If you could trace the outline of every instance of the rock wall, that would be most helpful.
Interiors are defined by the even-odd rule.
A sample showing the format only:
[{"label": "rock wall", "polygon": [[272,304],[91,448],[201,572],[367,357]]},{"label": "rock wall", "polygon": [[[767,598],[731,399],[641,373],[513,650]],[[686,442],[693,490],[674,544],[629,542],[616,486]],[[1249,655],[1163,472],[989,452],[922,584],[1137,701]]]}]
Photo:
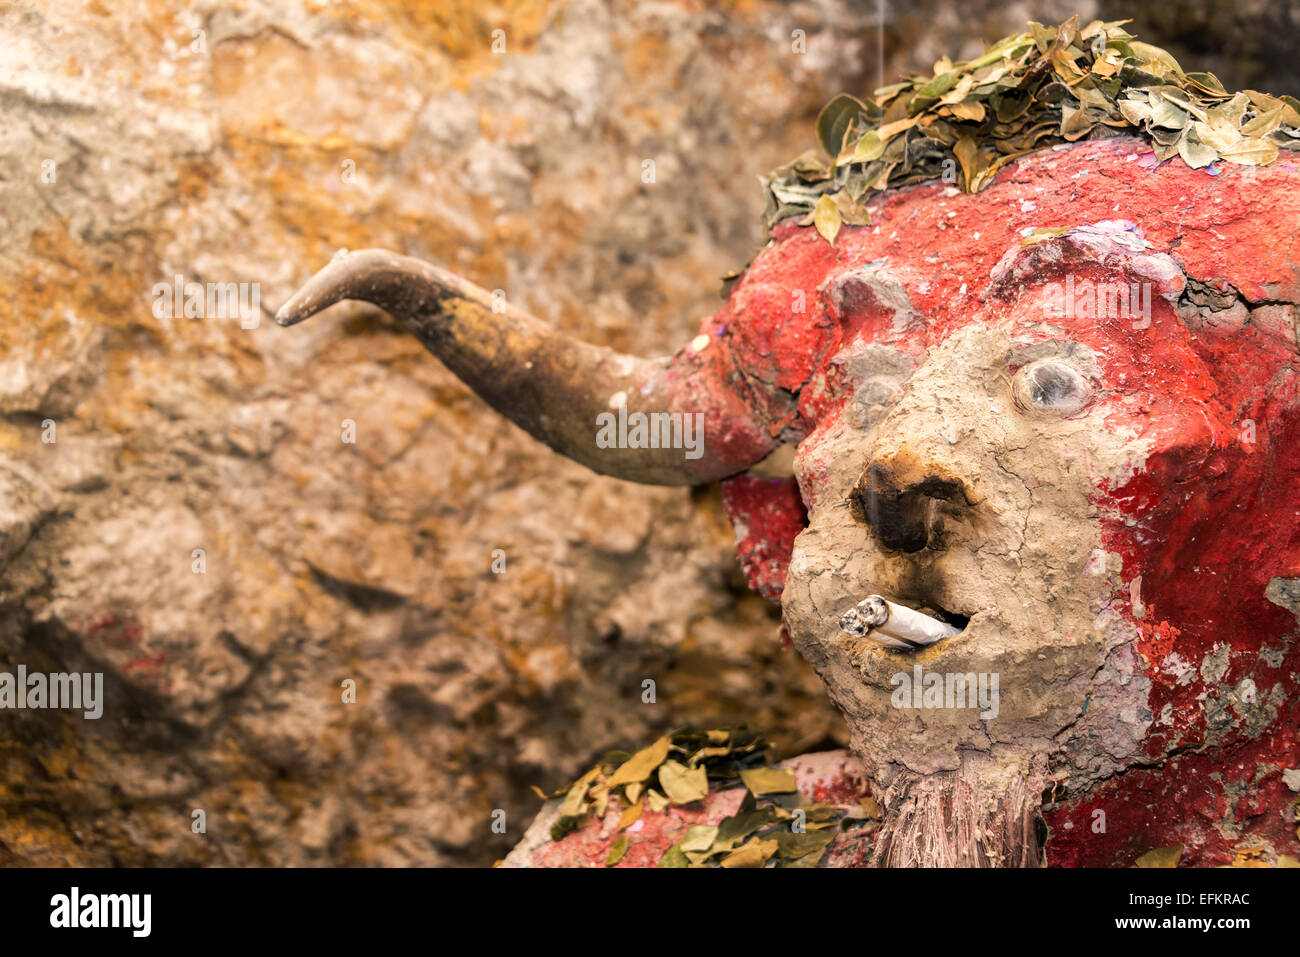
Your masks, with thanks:
[{"label": "rock wall", "polygon": [[[764,727],[785,754],[844,738],[812,672],[777,640],[777,610],[745,589],[716,490],[647,489],[588,474],[501,421],[380,313],[352,305],[289,333],[269,321],[293,288],[341,248],[387,247],[450,267],[559,327],[611,347],[648,354],[674,349],[716,305],[720,274],[745,262],[761,238],[755,176],[805,148],[815,111],[835,91],[867,89],[905,64],[972,53],[1028,17],[1063,19],[1066,4],[889,5],[881,35],[874,3],[539,2],[400,4],[375,1],[52,2],[0,11],[0,256],[0,671],[104,671],[106,703],[99,721],[50,710],[0,711],[0,864],[488,864],[516,843],[538,805],[527,786],[557,787],[610,746],[635,744],[678,724],[747,721]],[[193,317],[165,291],[180,282],[250,284],[245,315],[209,302]]]}]

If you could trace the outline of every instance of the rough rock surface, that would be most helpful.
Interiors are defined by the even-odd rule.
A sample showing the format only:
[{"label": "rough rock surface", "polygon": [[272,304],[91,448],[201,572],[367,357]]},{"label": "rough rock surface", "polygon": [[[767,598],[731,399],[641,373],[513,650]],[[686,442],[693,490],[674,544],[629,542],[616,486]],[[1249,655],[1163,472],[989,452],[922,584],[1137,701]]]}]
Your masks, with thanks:
[{"label": "rough rock surface", "polygon": [[[386,246],[451,267],[570,332],[631,352],[669,351],[716,305],[717,275],[747,260],[759,237],[754,176],[805,147],[811,118],[829,95],[947,54],[966,55],[1031,16],[1053,22],[1081,8],[1067,4],[889,4],[879,63],[873,10],[833,0],[786,5],[510,0],[485,11],[476,3],[125,2],[50,2],[0,10],[0,256],[0,669],[105,670],[108,703],[98,723],[50,711],[0,714],[0,864],[488,864],[512,846],[536,805],[527,784],[556,785],[610,746],[637,742],[680,722],[750,720],[790,753],[842,733],[811,671],[776,643],[774,610],[744,591],[716,493],[645,489],[599,478],[553,455],[498,419],[373,310],[346,307],[290,337],[267,314],[338,249]],[[178,275],[195,282],[259,283],[262,321],[158,315],[154,287]],[[341,682],[356,680],[357,704],[341,703]],[[657,681],[656,704],[641,703],[644,679]],[[207,812],[207,834],[191,832],[193,810]],[[791,52],[792,31],[806,30],[807,53]],[[656,183],[641,182],[645,159],[655,160]],[[490,830],[496,808],[506,810],[504,834]]]}]

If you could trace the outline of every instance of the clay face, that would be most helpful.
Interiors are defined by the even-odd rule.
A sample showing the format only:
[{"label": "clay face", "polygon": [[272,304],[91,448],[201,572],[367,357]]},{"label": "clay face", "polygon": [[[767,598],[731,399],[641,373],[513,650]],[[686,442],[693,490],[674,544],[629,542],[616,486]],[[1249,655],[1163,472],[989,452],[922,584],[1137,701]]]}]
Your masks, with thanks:
[{"label": "clay face", "polygon": [[[1032,755],[1057,750],[1056,736],[1079,717],[1087,696],[1141,712],[1144,686],[1130,673],[1123,693],[1094,686],[1108,658],[1137,635],[1109,605],[1118,587],[1118,562],[1106,557],[1094,504],[1104,482],[1120,483],[1144,462],[1150,445],[1132,429],[1109,422],[1116,396],[1098,368],[1095,349],[1034,317],[1032,305],[998,323],[973,322],[933,344],[918,360],[875,424],[832,430],[800,454],[835,463],[795,547],[783,602],[793,640],[819,671],[851,724],[856,748],[882,765],[897,763],[920,773],[956,770],[959,749],[1015,752],[1026,768]],[[841,615],[873,592],[959,626],[963,631],[919,651],[896,651],[839,629]],[[968,707],[898,707],[896,676],[919,665],[924,673],[996,676],[1001,698],[993,720]],[[1132,753],[1151,716],[1145,715],[1124,742],[1107,741],[1108,749]]]}]

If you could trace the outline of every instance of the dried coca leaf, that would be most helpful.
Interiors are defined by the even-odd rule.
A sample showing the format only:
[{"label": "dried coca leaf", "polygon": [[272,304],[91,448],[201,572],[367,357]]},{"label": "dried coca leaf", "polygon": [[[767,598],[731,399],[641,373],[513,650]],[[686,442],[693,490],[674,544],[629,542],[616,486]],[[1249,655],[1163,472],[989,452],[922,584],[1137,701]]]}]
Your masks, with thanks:
[{"label": "dried coca leaf", "polygon": [[757,796],[776,793],[792,793],[797,791],[795,775],[791,771],[764,767],[741,771],[741,778],[748,789]]},{"label": "dried coca leaf", "polygon": [[1260,166],[1268,165],[1278,158],[1279,152],[1278,147],[1272,143],[1265,140],[1254,138],[1243,138],[1235,145],[1229,149],[1223,151],[1220,155],[1226,161],[1241,165]]},{"label": "dried coca leaf", "polygon": [[635,823],[640,817],[644,808],[644,800],[639,800],[624,810],[618,823],[618,830],[623,830]]},{"label": "dried coca leaf", "polygon": [[616,839],[612,844],[606,856],[605,865],[611,867],[618,863],[627,852],[629,845],[629,841],[628,837],[624,835]]},{"label": "dried coca leaf", "polygon": [[584,813],[587,807],[586,797],[589,786],[595,781],[600,772],[600,766],[592,769],[576,781],[568,790],[560,810],[560,816],[576,816]]},{"label": "dried coca leaf", "polygon": [[1030,229],[1023,237],[1021,243],[1025,246],[1034,245],[1043,241],[1060,237],[1071,230],[1074,227],[1066,226],[1067,227],[1049,228],[1042,227]]},{"label": "dried coca leaf", "polygon": [[1263,137],[1278,130],[1283,121],[1284,106],[1280,106],[1272,110],[1259,114],[1255,118],[1241,127],[1240,133],[1246,137]]},{"label": "dried coca leaf", "polygon": [[951,114],[959,119],[978,123],[985,119],[986,111],[983,103],[977,101],[954,104],[950,109]]},{"label": "dried coca leaf", "polygon": [[762,868],[778,849],[779,845],[776,839],[760,840],[756,838],[749,841],[725,857],[721,862],[721,866],[725,868]]},{"label": "dried coca leaf", "polygon": [[867,221],[859,205],[870,192],[941,177],[952,160],[962,165],[962,189],[973,193],[989,184],[1006,161],[1033,149],[1127,132],[1148,138],[1160,163],[1178,154],[1197,169],[1221,159],[1246,165],[1265,165],[1276,160],[1275,147],[1300,149],[1300,99],[1251,91],[1232,93],[1210,72],[1185,73],[1169,52],[1140,41],[1121,27],[1129,21],[1093,21],[1081,28],[1074,17],[1057,28],[1030,22],[1027,31],[1004,38],[973,61],[955,63],[943,57],[929,77],[912,77],[875,90],[873,100],[863,101],[842,93],[818,117],[817,136],[832,163],[804,156],[766,178],[766,226],[795,215],[833,244],[841,225]]},{"label": "dried coca leaf", "polygon": [[844,146],[845,138],[857,117],[867,109],[860,100],[847,94],[840,94],[824,107],[818,117],[816,124],[816,131],[819,143],[828,155],[836,157]]},{"label": "dried coca leaf", "polygon": [[1135,862],[1135,866],[1141,868],[1176,868],[1183,850],[1183,845],[1177,845],[1153,849],[1139,856]]},{"label": "dried coca leaf", "polygon": [[678,843],[683,852],[697,852],[710,850],[720,829],[715,825],[692,825],[686,829]]},{"label": "dried coca leaf", "polygon": [[663,736],[648,747],[638,752],[620,765],[609,780],[609,786],[614,787],[624,784],[644,782],[667,757],[671,743],[669,737]]},{"label": "dried coca leaf", "polygon": [[660,868],[686,868],[691,865],[684,853],[678,844],[673,844],[665,853],[656,866]]},{"label": "dried coca leaf", "polygon": [[673,804],[682,805],[705,798],[709,791],[706,770],[702,768],[689,768],[675,760],[667,760],[658,769],[659,782],[663,791]]},{"label": "dried coca leaf", "polygon": [[774,819],[773,809],[770,805],[760,808],[741,812],[720,822],[714,844],[714,850],[728,850],[736,846],[756,831],[772,823]]},{"label": "dried coca leaf", "polygon": [[1186,164],[1193,169],[1203,168],[1216,160],[1220,154],[1210,146],[1201,143],[1193,130],[1184,135],[1179,142],[1178,152]]},{"label": "dried coca leaf", "polygon": [[878,131],[870,130],[861,138],[857,142],[852,153],[851,162],[856,163],[867,163],[879,158],[884,153],[885,145],[880,138]]},{"label": "dried coca leaf", "polygon": [[842,220],[838,207],[830,196],[823,194],[818,200],[813,212],[813,222],[818,232],[832,246],[841,226]]},{"label": "dried coca leaf", "polygon": [[777,832],[775,836],[778,846],[778,853],[781,858],[793,860],[812,854],[816,854],[816,859],[820,859],[822,853],[831,842],[836,834],[829,829],[799,833],[788,831]]}]

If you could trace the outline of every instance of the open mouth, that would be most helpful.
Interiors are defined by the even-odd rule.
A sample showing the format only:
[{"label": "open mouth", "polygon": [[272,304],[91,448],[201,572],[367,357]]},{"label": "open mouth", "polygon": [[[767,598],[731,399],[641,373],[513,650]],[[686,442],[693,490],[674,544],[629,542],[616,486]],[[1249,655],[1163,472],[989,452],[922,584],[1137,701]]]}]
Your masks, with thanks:
[{"label": "open mouth", "polygon": [[969,616],[930,606],[916,608],[875,595],[871,595],[846,612],[840,619],[839,626],[844,633],[858,637],[867,637],[884,646],[909,650],[927,646],[962,633],[969,623]]}]

